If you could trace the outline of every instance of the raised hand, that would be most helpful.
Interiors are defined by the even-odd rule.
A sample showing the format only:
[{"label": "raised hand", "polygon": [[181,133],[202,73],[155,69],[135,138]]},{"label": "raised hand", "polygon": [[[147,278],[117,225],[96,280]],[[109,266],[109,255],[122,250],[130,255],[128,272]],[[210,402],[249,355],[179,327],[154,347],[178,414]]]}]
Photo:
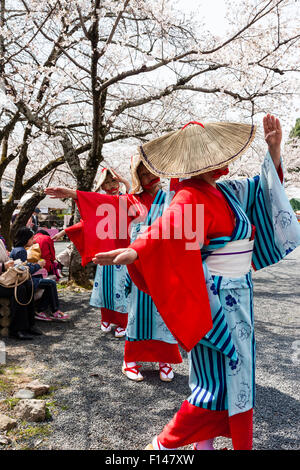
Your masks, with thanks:
[{"label": "raised hand", "polygon": [[126,248],[122,249],[113,250],[108,252],[96,254],[92,261],[96,264],[105,265],[125,265],[132,264],[138,257],[137,252],[131,248]]},{"label": "raised hand", "polygon": [[267,114],[263,119],[263,123],[265,140],[268,145],[269,151],[274,163],[275,167],[278,168],[280,161],[280,147],[282,139],[282,131],[279,119],[274,117],[273,115]]},{"label": "raised hand", "polygon": [[113,173],[114,175],[116,180],[120,182],[122,182],[124,178],[118,173],[114,170],[113,169]]},{"label": "raised hand", "polygon": [[113,169],[114,176],[115,174],[115,179],[119,182],[124,184],[126,188],[126,193],[129,193],[130,191],[130,184],[128,180],[120,175],[114,170]]}]

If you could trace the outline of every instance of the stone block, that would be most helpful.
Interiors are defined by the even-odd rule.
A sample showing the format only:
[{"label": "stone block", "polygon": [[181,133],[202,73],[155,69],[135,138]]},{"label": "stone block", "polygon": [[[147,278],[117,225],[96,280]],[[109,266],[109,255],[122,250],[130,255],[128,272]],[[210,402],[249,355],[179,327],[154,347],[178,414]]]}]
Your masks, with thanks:
[{"label": "stone block", "polygon": [[46,416],[46,405],[45,401],[36,399],[24,399],[19,401],[19,403],[15,406],[14,410],[17,416],[21,419],[26,420],[32,422],[40,422],[45,420]]},{"label": "stone block", "polygon": [[6,431],[8,431],[16,427],[17,425],[17,421],[3,414],[0,414],[0,430],[1,432]]}]

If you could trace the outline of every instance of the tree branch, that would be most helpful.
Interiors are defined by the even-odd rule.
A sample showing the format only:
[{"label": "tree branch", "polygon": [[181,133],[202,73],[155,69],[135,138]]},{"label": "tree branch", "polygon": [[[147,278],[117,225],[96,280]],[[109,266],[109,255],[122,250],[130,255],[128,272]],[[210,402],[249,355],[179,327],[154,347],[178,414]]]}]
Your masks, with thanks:
[{"label": "tree branch", "polygon": [[108,45],[110,44],[112,40],[118,25],[120,20],[128,5],[130,1],[131,0],[125,0],[123,7],[118,14],[110,33],[105,44],[101,50],[98,55],[98,58],[101,58],[104,54],[106,50]]},{"label": "tree branch", "polygon": [[188,76],[184,78],[180,78],[177,83],[168,86],[161,91],[155,94],[149,96],[134,100],[121,103],[113,112],[107,121],[107,127],[111,127],[110,126],[114,118],[122,113],[127,109],[137,107],[155,100],[159,100],[159,99],[169,95],[175,91],[175,90],[184,89],[184,85],[190,81],[197,76],[204,73],[224,67],[224,65],[216,65],[210,66],[204,70],[199,71]]},{"label": "tree branch", "polygon": [[239,37],[242,33],[248,29],[261,19],[268,14],[275,8],[279,6],[284,0],[279,0],[276,5],[271,6],[271,7],[268,11],[267,9],[269,5],[272,5],[272,0],[270,0],[267,5],[266,5],[258,12],[256,14],[252,19],[250,22],[249,22],[235,34],[221,44],[215,48],[204,51],[200,51],[202,55],[203,54],[211,54],[221,49]]},{"label": "tree branch", "polygon": [[22,186],[22,190],[24,194],[36,184],[43,178],[53,170],[64,163],[65,163],[65,161],[64,157],[60,157],[54,160],[53,160],[48,163],[40,170],[33,176],[27,180],[26,180]]},{"label": "tree branch", "polygon": [[161,60],[160,62],[152,66],[148,66],[144,65],[136,69],[123,72],[112,78],[103,82],[100,86],[100,91],[103,91],[111,85],[123,80],[128,77],[140,74],[141,73],[146,73],[151,72],[155,70],[172,62],[176,62],[183,58],[193,54],[197,54],[197,50],[191,50],[184,53],[178,55],[171,58]]}]

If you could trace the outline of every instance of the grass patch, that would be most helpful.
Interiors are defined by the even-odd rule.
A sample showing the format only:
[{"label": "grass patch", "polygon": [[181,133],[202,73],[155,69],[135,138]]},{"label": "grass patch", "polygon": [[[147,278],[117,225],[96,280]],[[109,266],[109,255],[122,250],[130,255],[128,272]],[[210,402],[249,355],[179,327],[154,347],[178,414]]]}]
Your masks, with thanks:
[{"label": "grass patch", "polygon": [[11,366],[6,366],[6,371],[8,371],[10,375],[18,376],[22,374],[23,372],[21,368],[15,365],[9,365]]},{"label": "grass patch", "polygon": [[5,377],[1,378],[0,379],[0,392],[8,394],[12,392],[13,388],[13,384],[11,380],[9,378]]},{"label": "grass patch", "polygon": [[8,404],[9,410],[13,410],[14,407],[19,403],[20,399],[19,398],[15,398],[11,397],[13,398],[8,398],[4,400],[4,402],[7,406]]},{"label": "grass patch", "polygon": [[7,396],[14,392],[15,387],[19,388],[19,384],[22,383],[23,376],[26,380],[28,377],[21,368],[15,365],[5,365],[1,367],[0,380],[0,393],[1,393]]},{"label": "grass patch", "polygon": [[48,421],[52,420],[52,413],[49,407],[46,404],[45,413],[45,417],[46,421]]},{"label": "grass patch", "polygon": [[60,409],[63,411],[66,411],[70,409],[70,406],[68,405],[60,405]]},{"label": "grass patch", "polygon": [[67,282],[68,281],[64,281],[60,283],[57,283],[56,285],[58,290],[66,289],[68,287]]},{"label": "grass patch", "polygon": [[62,407],[56,400],[51,400],[53,401],[46,401],[46,420],[51,420],[53,415],[57,415],[59,411],[59,408],[61,411]]},{"label": "grass patch", "polygon": [[63,282],[57,284],[58,289],[66,289],[71,292],[84,292],[89,291],[93,289],[93,283],[94,282],[89,279],[82,283],[82,285],[78,284],[74,281],[73,280],[67,281],[61,281]]},{"label": "grass patch", "polygon": [[[20,445],[22,445],[22,441],[26,441],[30,440],[34,438],[42,438],[49,437],[52,431],[51,427],[48,423],[38,424],[29,424],[23,421],[20,426],[6,433],[11,439]],[[33,447],[25,443],[24,443],[29,449]]]},{"label": "grass patch", "polygon": [[51,430],[49,424],[42,424],[44,425],[39,425],[35,426],[29,425],[24,428],[19,430],[19,437],[23,439],[28,439],[34,437],[43,437],[48,436],[51,434]]}]

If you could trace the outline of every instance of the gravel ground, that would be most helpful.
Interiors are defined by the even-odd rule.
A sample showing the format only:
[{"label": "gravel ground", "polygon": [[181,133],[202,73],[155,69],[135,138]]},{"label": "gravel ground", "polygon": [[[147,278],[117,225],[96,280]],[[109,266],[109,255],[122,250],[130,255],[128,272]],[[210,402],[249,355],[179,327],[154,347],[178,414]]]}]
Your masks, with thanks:
[{"label": "gravel ground", "polygon": [[[80,293],[60,291],[61,309],[71,314],[71,320],[66,324],[53,323],[40,325],[45,336],[36,338],[33,342],[24,344],[10,339],[6,341],[9,362],[10,356],[22,366],[34,369],[40,379],[55,387],[54,399],[57,405],[51,424],[52,432],[38,449],[69,450],[132,450],[143,449],[171,418],[185,398],[189,395],[187,354],[183,351],[183,363],[174,367],[176,376],[172,384],[159,381],[157,364],[146,363],[142,369],[145,380],[140,383],[131,382],[121,373],[124,339],[114,339],[113,333],[106,335],[99,330],[99,311],[89,306],[89,292]],[[300,355],[295,347],[300,345],[297,331],[300,309],[299,273],[300,269],[300,248],[276,265],[254,274],[257,353],[257,399],[254,422],[254,450],[295,450],[300,448],[298,426],[299,408],[299,371]],[[231,447],[230,439],[217,438],[216,448]]]}]

